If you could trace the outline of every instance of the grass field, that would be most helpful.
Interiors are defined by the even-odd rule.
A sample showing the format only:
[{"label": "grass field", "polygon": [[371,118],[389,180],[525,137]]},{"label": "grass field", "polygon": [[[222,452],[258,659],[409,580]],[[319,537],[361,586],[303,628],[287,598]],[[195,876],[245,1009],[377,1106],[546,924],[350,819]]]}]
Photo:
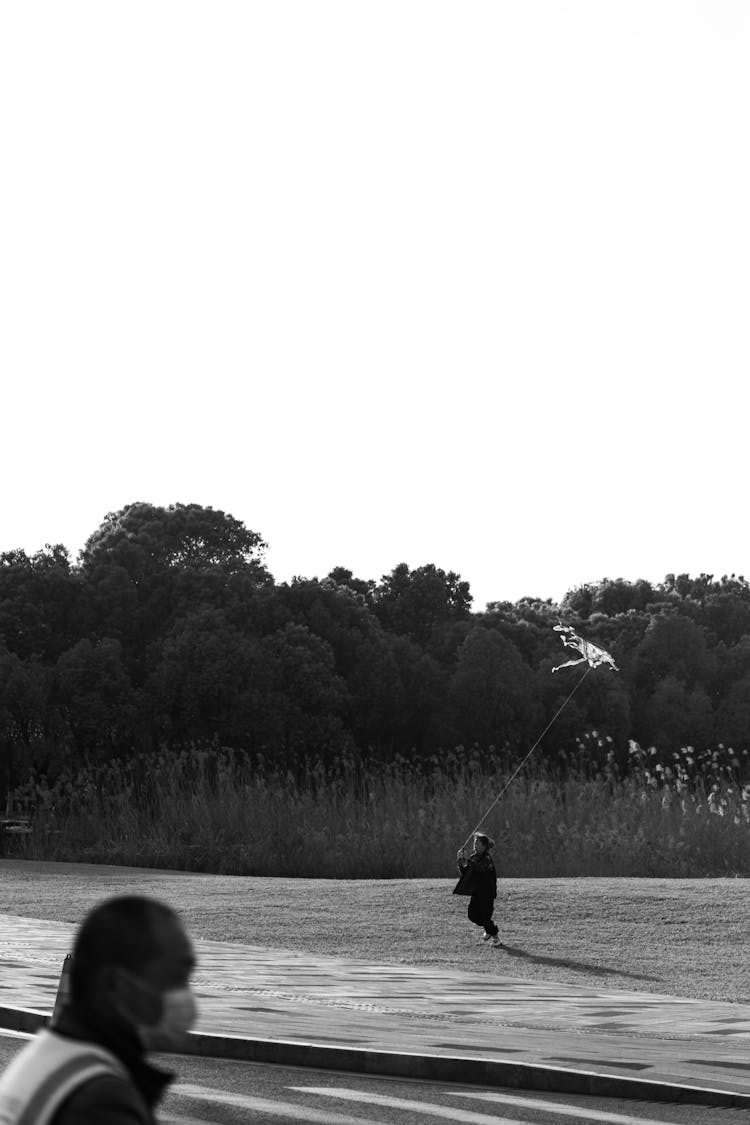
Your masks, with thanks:
[{"label": "grass field", "polygon": [[722,1001],[750,1002],[750,966],[746,954],[750,915],[747,881],[739,879],[678,880],[618,878],[501,879],[496,917],[509,951],[492,950],[477,942],[477,932],[465,917],[467,900],[452,896],[453,879],[375,880],[297,879],[207,875],[147,869],[0,859],[2,913],[76,923],[92,905],[111,894],[144,893],[165,899],[181,912],[193,937],[291,949],[380,963],[425,965],[606,989],[646,991]]}]

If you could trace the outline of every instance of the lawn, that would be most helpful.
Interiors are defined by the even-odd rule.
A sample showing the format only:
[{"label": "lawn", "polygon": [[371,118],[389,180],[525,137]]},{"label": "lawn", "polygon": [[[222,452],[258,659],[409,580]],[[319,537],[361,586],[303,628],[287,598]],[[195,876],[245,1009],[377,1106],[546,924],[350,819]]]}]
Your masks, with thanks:
[{"label": "lawn", "polygon": [[607,989],[646,991],[722,1001],[750,1002],[750,967],[746,954],[750,914],[747,881],[740,879],[685,880],[612,878],[501,879],[495,917],[508,950],[492,950],[477,941],[477,932],[465,917],[467,899],[452,896],[453,879],[375,880],[327,880],[205,875],[148,869],[1,859],[2,913],[77,923],[90,906],[112,894],[143,893],[166,899],[182,913],[192,937],[290,949],[386,964],[436,965],[445,968]]}]

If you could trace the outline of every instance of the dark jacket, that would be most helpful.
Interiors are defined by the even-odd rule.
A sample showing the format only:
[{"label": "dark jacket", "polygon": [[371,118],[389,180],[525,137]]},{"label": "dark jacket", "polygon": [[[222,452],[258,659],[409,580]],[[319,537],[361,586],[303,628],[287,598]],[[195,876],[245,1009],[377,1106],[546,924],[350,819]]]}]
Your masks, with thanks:
[{"label": "dark jacket", "polygon": [[123,1064],[128,1074],[127,1080],[114,1074],[92,1078],[72,1093],[58,1110],[50,1125],[154,1125],[154,1108],[163,1095],[173,1076],[155,1068],[146,1062],[143,1047],[136,1032],[120,1022],[111,1023],[82,1005],[71,1004],[65,1007],[53,1025],[53,1030],[61,1036],[96,1044],[112,1052]]},{"label": "dark jacket", "polygon": [[497,894],[497,876],[495,866],[490,853],[486,852],[481,854],[474,853],[466,859],[458,859],[458,865],[461,877],[454,893],[494,899]]}]

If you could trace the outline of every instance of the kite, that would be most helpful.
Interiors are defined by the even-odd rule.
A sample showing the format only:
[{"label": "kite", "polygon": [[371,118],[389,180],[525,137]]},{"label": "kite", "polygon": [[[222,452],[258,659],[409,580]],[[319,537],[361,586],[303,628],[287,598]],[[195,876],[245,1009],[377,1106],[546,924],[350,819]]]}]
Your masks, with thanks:
[{"label": "kite", "polygon": [[574,666],[585,663],[588,667],[553,716],[521,762],[507,781],[505,785],[462,846],[462,851],[476,833],[504,794],[529,758],[592,668],[607,664],[615,671],[619,670],[612,656],[603,649],[583,639],[575,633],[572,627],[560,624],[552,628],[562,634],[561,639],[566,647],[576,650],[580,655],[579,659],[567,661],[553,668],[552,673],[569,666]]},{"label": "kite", "polygon": [[573,627],[560,624],[552,628],[562,634],[561,639],[565,646],[576,650],[581,654],[580,658],[575,660],[569,660],[553,668],[552,673],[569,666],[574,666],[586,662],[591,669],[607,663],[615,671],[619,670],[612,656],[604,650],[590,642],[584,640],[574,632]]}]

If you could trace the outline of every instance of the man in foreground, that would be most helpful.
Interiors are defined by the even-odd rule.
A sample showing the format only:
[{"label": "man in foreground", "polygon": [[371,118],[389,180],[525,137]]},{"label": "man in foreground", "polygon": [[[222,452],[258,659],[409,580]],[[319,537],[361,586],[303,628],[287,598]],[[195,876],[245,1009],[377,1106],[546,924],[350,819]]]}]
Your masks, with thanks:
[{"label": "man in foreground", "polygon": [[0,1078],[0,1125],[154,1125],[153,1111],[173,1076],[150,1065],[145,1058],[147,1050],[176,1050],[196,1019],[196,1004],[188,983],[196,961],[192,946],[180,920],[171,908],[156,900],[138,896],[111,898],[92,910],[80,925],[73,948],[69,999],[48,1030],[44,1030],[15,1057]]}]

